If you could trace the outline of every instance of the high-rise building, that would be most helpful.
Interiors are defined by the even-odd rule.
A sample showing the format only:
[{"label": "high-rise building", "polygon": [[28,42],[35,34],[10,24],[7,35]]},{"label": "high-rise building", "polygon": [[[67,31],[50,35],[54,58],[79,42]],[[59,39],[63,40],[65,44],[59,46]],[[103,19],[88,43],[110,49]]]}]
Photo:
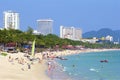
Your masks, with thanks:
[{"label": "high-rise building", "polygon": [[105,37],[105,39],[111,42],[113,41],[113,37],[109,35]]},{"label": "high-rise building", "polygon": [[73,40],[80,40],[82,37],[82,30],[79,28],[72,27],[68,27],[60,26],[60,37],[63,38],[67,38]]},{"label": "high-rise building", "polygon": [[6,11],[2,13],[4,14],[4,16],[3,21],[4,19],[4,28],[7,29],[19,29],[19,13],[18,13],[11,11]]},{"label": "high-rise building", "polygon": [[74,39],[78,40],[82,39],[82,30],[79,28],[75,28],[74,33]]},{"label": "high-rise building", "polygon": [[38,28],[38,30],[37,31],[44,35],[51,34],[52,34],[53,30],[53,20],[49,19],[39,19],[41,20],[37,20]]}]

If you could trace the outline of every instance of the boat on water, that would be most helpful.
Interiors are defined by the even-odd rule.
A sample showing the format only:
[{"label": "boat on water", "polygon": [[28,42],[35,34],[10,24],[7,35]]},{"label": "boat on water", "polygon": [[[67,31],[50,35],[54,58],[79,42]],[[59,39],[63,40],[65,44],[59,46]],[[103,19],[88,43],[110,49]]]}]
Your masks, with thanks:
[{"label": "boat on water", "polygon": [[69,59],[63,58],[59,58],[62,60],[67,60]]},{"label": "boat on water", "polygon": [[108,63],[108,60],[102,60],[99,62],[104,63],[102,62]]},{"label": "boat on water", "polygon": [[57,56],[56,58],[57,58],[61,60],[67,60],[69,59],[65,58]]}]

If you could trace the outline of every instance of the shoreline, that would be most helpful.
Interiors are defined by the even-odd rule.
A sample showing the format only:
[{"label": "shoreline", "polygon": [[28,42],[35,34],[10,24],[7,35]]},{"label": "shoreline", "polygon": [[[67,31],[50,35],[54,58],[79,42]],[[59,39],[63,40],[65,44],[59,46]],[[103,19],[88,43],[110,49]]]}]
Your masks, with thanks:
[{"label": "shoreline", "polygon": [[67,50],[59,51],[49,52],[55,54],[55,56],[64,56],[76,54],[86,53],[91,52],[98,52],[109,51],[113,51],[120,50],[120,49],[84,49],[80,50]]},{"label": "shoreline", "polygon": [[[14,80],[28,80],[26,79],[31,80],[54,80],[54,78],[58,79],[53,75],[53,77],[48,75],[48,64],[47,66],[48,61],[53,59],[53,56],[61,56],[64,57],[64,56],[78,54],[92,52],[96,52],[109,51],[120,50],[120,49],[84,49],[82,50],[69,50],[59,51],[55,51],[49,52],[51,51],[45,51],[41,53],[37,53],[35,56],[35,57],[39,57],[41,60],[40,64],[38,61],[35,61],[33,65],[31,63],[31,69],[28,69],[27,61],[25,57],[24,56],[25,53],[20,53],[22,52],[16,53],[12,53],[14,54],[9,53],[7,54],[9,55],[5,56],[0,55],[0,68],[1,66],[0,71],[1,71],[0,76],[0,80],[7,80],[5,79]],[[57,78],[60,78],[59,75],[65,75],[65,73],[63,73],[57,74],[58,73],[59,73],[58,69],[62,69],[58,67],[60,66],[56,64],[58,63],[53,64],[57,67],[56,68],[54,71],[53,69],[51,74],[56,74],[58,75],[55,75],[59,77]],[[26,62],[24,65],[17,63],[19,62],[15,60],[15,58],[19,58],[19,57],[24,59],[24,61],[25,59],[27,63]],[[48,59],[43,59],[42,55],[44,55],[42,54],[46,53],[50,56],[52,56],[52,57],[51,57]],[[12,56],[14,59],[14,61],[13,62],[9,62],[8,60],[9,56]],[[69,79],[68,78],[67,74],[66,76],[63,77],[65,78]],[[1,51],[0,53],[2,53]]]},{"label": "shoreline", "polygon": [[65,72],[63,68],[65,67],[61,65],[54,60],[51,60],[52,64],[52,67],[48,74],[48,75],[51,79],[52,80],[72,80],[70,76]]},{"label": "shoreline", "polygon": [[[84,54],[88,53],[89,54],[89,52],[104,52],[104,51],[116,51],[116,50],[120,50],[120,49],[87,49],[87,50],[82,50],[82,51],[81,50],[66,50],[61,52],[60,50],[59,52],[49,52],[55,54],[56,55],[57,54],[57,56],[61,56],[64,57],[70,55],[80,54],[83,53]],[[55,70],[52,70],[53,73],[52,73],[54,75],[50,76],[51,77],[52,77],[51,80],[59,80],[62,79],[62,80],[72,80],[72,78],[66,72],[64,72],[64,67],[58,63],[56,62],[56,60],[54,60],[55,61],[55,64],[52,65],[57,65],[57,68],[59,68],[57,70],[56,69]],[[58,78],[55,77],[55,76],[58,76]],[[62,78],[59,77],[63,76]],[[57,53],[59,53],[58,55]],[[62,70],[60,71],[60,69]],[[81,78],[80,80],[82,80]],[[58,73],[60,73],[58,74]],[[62,72],[61,72],[62,71]],[[57,74],[56,73],[57,73]]]}]

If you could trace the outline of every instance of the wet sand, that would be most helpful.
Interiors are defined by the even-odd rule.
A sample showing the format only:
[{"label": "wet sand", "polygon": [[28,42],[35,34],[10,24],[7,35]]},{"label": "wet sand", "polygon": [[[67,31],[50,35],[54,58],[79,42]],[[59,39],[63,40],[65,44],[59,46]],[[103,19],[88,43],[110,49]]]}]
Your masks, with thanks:
[{"label": "wet sand", "polygon": [[69,77],[71,76],[67,76],[69,75],[62,69],[64,69],[63,66],[59,65],[58,63],[53,60],[51,60],[52,64],[52,66],[51,70],[47,72],[49,77],[52,79],[50,80],[73,80]]}]

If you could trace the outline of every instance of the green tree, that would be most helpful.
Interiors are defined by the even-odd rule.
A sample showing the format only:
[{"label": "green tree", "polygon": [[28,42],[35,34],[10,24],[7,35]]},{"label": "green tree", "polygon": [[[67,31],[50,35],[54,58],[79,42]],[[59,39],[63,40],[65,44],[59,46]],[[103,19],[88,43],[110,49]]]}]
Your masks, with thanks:
[{"label": "green tree", "polygon": [[28,28],[26,32],[29,34],[32,34],[33,32],[33,30],[29,25]]}]

